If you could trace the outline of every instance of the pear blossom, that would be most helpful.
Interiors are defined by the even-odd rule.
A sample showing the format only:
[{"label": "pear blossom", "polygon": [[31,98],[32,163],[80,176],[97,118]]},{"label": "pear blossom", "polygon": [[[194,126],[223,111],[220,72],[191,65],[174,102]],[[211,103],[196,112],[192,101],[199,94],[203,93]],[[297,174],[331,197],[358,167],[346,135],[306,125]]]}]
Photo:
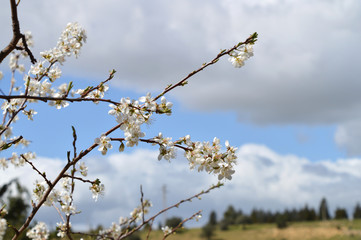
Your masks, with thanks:
[{"label": "pear blossom", "polygon": [[231,62],[234,67],[239,68],[243,66],[245,61],[254,55],[253,52],[253,44],[245,44],[247,45],[242,45],[229,54],[231,55],[230,56],[229,61]]},{"label": "pear blossom", "polygon": [[57,79],[60,78],[61,74],[61,71],[58,66],[54,66],[56,67],[51,68],[47,74],[47,75],[49,78],[51,82],[53,82]]},{"label": "pear blossom", "polygon": [[172,233],[172,227],[165,226],[160,229],[163,231],[164,235],[168,235],[168,234]]},{"label": "pear blossom", "polygon": [[31,229],[26,233],[26,236],[34,240],[47,240],[49,236],[49,231],[45,223],[43,222],[39,222],[38,224]]},{"label": "pear blossom", "polygon": [[93,200],[94,198],[96,202],[97,201],[99,196],[99,195],[103,195],[104,194],[104,190],[105,190],[104,184],[101,184],[99,180],[97,179],[92,185],[90,188],[90,191],[91,189]]},{"label": "pear blossom", "polygon": [[98,151],[99,149],[104,156],[107,152],[107,150],[112,149],[112,145],[110,143],[110,138],[108,137],[104,134],[102,134],[100,138],[96,138],[94,141],[95,143],[99,145]]},{"label": "pear blossom", "polygon": [[86,166],[84,162],[82,162],[81,164],[80,162],[79,168],[81,175],[86,176],[87,176],[88,167]]},{"label": "pear blossom", "polygon": [[[57,223],[57,232],[58,230],[57,236],[61,238],[65,238],[66,236],[67,229],[67,225],[64,223]],[[69,227],[71,227],[71,223],[69,223]]]},{"label": "pear blossom", "polygon": [[46,188],[46,183],[44,182],[39,182],[37,179],[35,183],[35,188],[33,190],[33,194],[35,198],[36,201],[40,201],[42,198],[45,192],[47,187]]},{"label": "pear blossom", "polygon": [[27,111],[25,110],[22,111],[24,115],[26,115],[27,116],[29,120],[33,121],[33,117],[36,113],[37,115],[37,112],[35,110],[31,109]]}]

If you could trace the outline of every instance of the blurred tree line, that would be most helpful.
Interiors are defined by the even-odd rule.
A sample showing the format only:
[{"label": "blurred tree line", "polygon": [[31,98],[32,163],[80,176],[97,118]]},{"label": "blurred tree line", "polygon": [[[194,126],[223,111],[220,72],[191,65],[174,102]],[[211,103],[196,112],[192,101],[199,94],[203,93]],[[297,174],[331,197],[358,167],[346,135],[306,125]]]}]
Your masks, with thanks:
[{"label": "blurred tree line", "polygon": [[[217,218],[216,211],[211,211],[208,222],[202,229],[202,237],[209,239],[214,235],[214,231],[217,227],[221,230],[228,230],[231,225],[242,225],[246,229],[246,225],[260,223],[275,223],[278,228],[286,228],[289,223],[294,222],[327,220],[331,219],[326,198],[322,198],[319,207],[317,211],[313,208],[306,205],[299,209],[286,209],[282,212],[277,211],[275,212],[254,208],[249,214],[245,214],[242,210],[237,210],[231,205],[227,208],[223,214],[223,216],[219,221]],[[9,227],[3,239],[9,239],[13,234],[12,226],[19,228],[25,220],[29,212],[30,206],[28,205],[28,201],[31,197],[28,191],[19,183],[18,179],[14,179],[0,187],[0,208],[5,208],[9,213],[2,217],[7,220]],[[333,219],[349,219],[349,216],[345,208],[337,207],[334,213]],[[167,218],[165,225],[175,228],[183,219],[179,217],[173,217],[168,219]],[[353,219],[361,219],[361,207],[358,202],[354,208],[352,216]],[[134,234],[128,239],[139,240],[140,238],[138,234]],[[51,233],[50,238],[57,236],[55,231]],[[24,240],[29,239],[24,235],[19,239]]]},{"label": "blurred tree line", "polygon": [[[214,234],[214,230],[218,228],[223,231],[228,230],[231,225],[242,225],[246,229],[246,225],[260,223],[275,223],[279,229],[286,228],[290,222],[312,221],[329,220],[331,219],[326,198],[322,198],[318,209],[317,210],[307,205],[299,209],[286,209],[282,212],[278,211],[274,212],[261,209],[254,208],[249,214],[245,214],[242,210],[237,210],[231,205],[227,208],[223,214],[223,218],[217,221],[216,211],[211,211],[208,222],[202,229],[202,238],[211,239]],[[337,207],[334,213],[333,219],[349,219],[349,216],[345,208]],[[352,214],[353,219],[361,219],[361,207],[359,203],[357,203]]]}]

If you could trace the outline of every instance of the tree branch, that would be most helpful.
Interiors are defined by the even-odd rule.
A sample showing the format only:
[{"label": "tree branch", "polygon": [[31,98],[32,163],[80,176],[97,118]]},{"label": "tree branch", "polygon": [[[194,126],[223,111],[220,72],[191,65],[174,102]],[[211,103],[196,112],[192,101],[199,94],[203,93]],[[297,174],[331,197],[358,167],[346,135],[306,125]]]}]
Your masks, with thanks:
[{"label": "tree branch", "polygon": [[15,1],[16,0],[10,0],[11,12],[12,26],[13,32],[13,36],[10,42],[0,53],[0,63],[2,63],[3,59],[4,59],[15,49],[18,42],[21,38],[20,27],[17,12],[17,5]]}]

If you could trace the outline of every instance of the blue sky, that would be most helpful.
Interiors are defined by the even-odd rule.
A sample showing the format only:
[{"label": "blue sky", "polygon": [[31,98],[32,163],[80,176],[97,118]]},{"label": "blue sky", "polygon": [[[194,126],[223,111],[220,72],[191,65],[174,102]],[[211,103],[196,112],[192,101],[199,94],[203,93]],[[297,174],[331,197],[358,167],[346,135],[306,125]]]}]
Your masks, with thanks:
[{"label": "blue sky", "polygon": [[[88,39],[79,58],[67,61],[62,67],[63,77],[59,83],[73,81],[76,89],[96,84],[106,78],[109,70],[115,68],[117,72],[106,97],[117,100],[123,97],[139,98],[149,92],[156,96],[167,84],[177,82],[204,62],[211,60],[221,49],[231,47],[257,30],[259,39],[254,48],[255,54],[242,69],[234,69],[226,58],[195,76],[186,87],[177,89],[166,97],[175,104],[172,116],[156,116],[152,124],[144,128],[148,138],[161,132],[176,139],[190,133],[193,139],[211,141],[215,136],[240,148],[237,177],[218,192],[206,197],[204,202],[176,213],[185,217],[198,207],[203,207],[206,214],[215,206],[220,214],[230,203],[247,211],[254,207],[273,209],[303,206],[306,202],[315,208],[323,196],[329,197],[330,207],[345,206],[350,212],[357,201],[361,201],[361,195],[348,186],[358,186],[361,176],[354,168],[360,165],[361,110],[359,57],[361,53],[360,42],[361,3],[355,0],[331,1],[292,1],[270,0],[240,1],[231,0],[213,1],[137,1],[65,1],[61,3],[37,0],[30,3],[21,1],[20,16],[22,30],[32,30],[35,43],[34,54],[53,47],[66,24],[71,21],[78,21],[88,31]],[[83,217],[103,215],[104,223],[115,222],[119,214],[128,214],[139,197],[138,184],[146,184],[154,193],[148,194],[159,207],[161,203],[159,186],[165,183],[172,189],[184,184],[184,192],[170,194],[169,201],[175,201],[211,184],[217,178],[195,173],[185,173],[187,166],[180,151],[176,163],[157,163],[157,148],[143,144],[139,148],[127,150],[124,157],[113,150],[106,159],[96,150],[85,161],[95,168],[90,176],[112,177],[127,184],[119,175],[131,173],[137,183],[124,192],[124,199],[119,199],[110,193],[104,197],[102,205],[91,206],[88,200],[81,198],[80,202],[88,211]],[[33,122],[22,119],[14,127],[14,131],[33,141],[29,148],[37,153],[40,165],[51,169],[49,165],[60,166],[71,146],[71,125],[77,128],[79,148],[86,148],[102,133],[116,124],[113,118],[107,115],[108,104],[76,103],[60,111],[40,102],[35,108],[38,113]],[[115,169],[119,166],[114,159],[127,160],[126,156],[149,170],[143,180],[142,170],[124,167],[124,172],[111,171],[104,166]],[[0,27],[11,33],[8,5],[0,9],[1,16]],[[2,90],[6,90],[8,75],[6,59],[0,68],[5,75],[0,84]],[[0,184],[15,176],[20,176],[23,170],[9,170],[0,180]],[[139,157],[153,158],[154,165],[147,165]],[[187,178],[199,183],[199,187],[185,182]],[[160,166],[167,170],[161,174],[154,174]],[[4,45],[9,40],[1,36],[0,45]],[[109,180],[108,189],[119,183]],[[109,212],[100,212],[105,205]],[[57,221],[42,215],[51,222]],[[23,77],[17,75],[19,83]]]}]

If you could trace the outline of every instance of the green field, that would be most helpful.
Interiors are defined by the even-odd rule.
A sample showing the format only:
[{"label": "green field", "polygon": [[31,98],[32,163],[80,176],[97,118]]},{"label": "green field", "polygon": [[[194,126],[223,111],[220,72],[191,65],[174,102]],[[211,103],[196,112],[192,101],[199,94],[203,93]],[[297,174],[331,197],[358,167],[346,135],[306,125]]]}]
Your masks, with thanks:
[{"label": "green field", "polygon": [[[332,220],[334,221],[314,222],[310,222],[290,223],[288,227],[284,229],[278,229],[275,224],[258,224],[248,225],[244,228],[241,226],[233,226],[227,231],[221,231],[217,229],[213,238],[215,240],[237,240],[239,239],[254,240],[319,240],[323,239],[336,240],[361,239],[361,220],[353,221],[344,220],[338,221]],[[200,237],[201,229],[185,229],[182,233],[178,233],[168,237],[169,240],[197,240],[206,239]],[[162,239],[163,233],[159,231],[155,231],[151,233],[149,240]],[[146,233],[141,234],[142,239],[146,239]]]}]

